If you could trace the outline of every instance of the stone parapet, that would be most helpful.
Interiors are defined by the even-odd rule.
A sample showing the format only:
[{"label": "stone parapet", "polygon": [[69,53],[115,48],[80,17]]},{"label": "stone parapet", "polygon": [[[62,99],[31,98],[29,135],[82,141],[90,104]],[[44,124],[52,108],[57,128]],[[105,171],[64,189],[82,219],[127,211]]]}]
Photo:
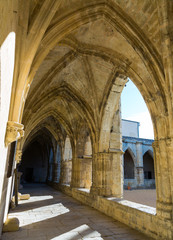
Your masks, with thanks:
[{"label": "stone parapet", "polygon": [[171,220],[166,220],[160,217],[156,212],[155,208],[132,202],[125,200],[121,200],[117,198],[111,197],[112,198],[107,198],[100,196],[93,196],[93,194],[82,190],[83,189],[72,189],[69,187],[60,184],[57,188],[68,195],[73,197],[79,201],[96,209],[113,218],[147,235],[146,238],[147,240],[147,236],[155,239],[159,239],[172,240],[173,238],[173,226]]}]

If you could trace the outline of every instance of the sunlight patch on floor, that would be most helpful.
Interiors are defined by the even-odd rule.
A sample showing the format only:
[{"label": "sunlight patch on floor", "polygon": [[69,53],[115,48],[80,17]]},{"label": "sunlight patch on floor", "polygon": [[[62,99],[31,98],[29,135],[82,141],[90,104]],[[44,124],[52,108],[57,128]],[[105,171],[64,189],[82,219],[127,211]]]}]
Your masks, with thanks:
[{"label": "sunlight patch on floor", "polygon": [[[53,196],[49,195],[47,196],[40,196],[42,197],[38,196],[31,196],[29,200],[29,202],[34,202],[47,200],[52,199],[53,199]],[[23,204],[28,203],[28,201],[24,200],[20,200],[19,204]]]},{"label": "sunlight patch on floor", "polygon": [[83,239],[83,237],[87,239],[94,238],[94,239],[102,236],[101,235],[99,232],[92,229],[88,226],[88,225],[84,224],[67,232],[55,237],[51,238],[51,240],[60,240],[69,239],[67,240],[74,239]]}]

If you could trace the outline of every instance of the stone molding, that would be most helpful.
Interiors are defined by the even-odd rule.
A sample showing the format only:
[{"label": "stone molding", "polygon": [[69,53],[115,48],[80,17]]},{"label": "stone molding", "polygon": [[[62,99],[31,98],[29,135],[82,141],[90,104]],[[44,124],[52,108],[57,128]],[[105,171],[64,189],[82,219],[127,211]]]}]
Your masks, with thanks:
[{"label": "stone molding", "polygon": [[11,143],[22,138],[24,135],[24,129],[23,131],[24,125],[13,121],[8,121],[7,124],[5,139],[5,145],[6,147]]},{"label": "stone molding", "polygon": [[18,150],[18,148],[16,151],[15,160],[18,165],[21,161],[22,155],[22,150]]},{"label": "stone molding", "polygon": [[125,152],[121,149],[109,148],[108,153],[114,153],[123,155],[124,153]]}]

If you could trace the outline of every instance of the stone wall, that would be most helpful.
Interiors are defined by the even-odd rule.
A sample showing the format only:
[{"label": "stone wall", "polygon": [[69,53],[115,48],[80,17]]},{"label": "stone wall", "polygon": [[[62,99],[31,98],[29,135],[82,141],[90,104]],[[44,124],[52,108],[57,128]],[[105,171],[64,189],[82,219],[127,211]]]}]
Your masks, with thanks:
[{"label": "stone wall", "polygon": [[[3,220],[6,216],[8,210],[8,206],[10,189],[10,184],[7,183],[11,181],[11,179],[7,179],[7,163],[6,163],[8,148],[4,144],[6,131],[6,127],[8,119],[10,106],[10,102],[12,85],[14,66],[15,54],[15,43],[16,43],[15,24],[16,16],[13,12],[14,4],[17,9],[16,1],[0,1],[0,9],[2,10],[0,16],[0,28],[1,30],[0,39],[0,86],[1,84],[0,91],[0,137],[0,148],[1,152],[0,169],[1,169],[0,174],[0,233],[1,236],[2,224]],[[8,196],[6,199],[7,189],[8,185]],[[6,210],[4,210],[6,204]]]}]

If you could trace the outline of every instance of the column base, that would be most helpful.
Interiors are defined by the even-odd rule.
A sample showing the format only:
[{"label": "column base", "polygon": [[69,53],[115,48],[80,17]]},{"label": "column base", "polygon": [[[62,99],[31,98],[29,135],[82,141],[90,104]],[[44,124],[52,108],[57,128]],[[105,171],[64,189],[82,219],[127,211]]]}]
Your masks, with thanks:
[{"label": "column base", "polygon": [[2,232],[12,232],[20,230],[19,229],[19,222],[18,218],[7,218],[7,219],[4,224],[3,227]]},{"label": "column base", "polygon": [[171,220],[173,216],[172,217],[173,213],[172,214],[173,207],[171,203],[166,203],[157,201],[157,209],[156,207],[157,212],[157,216],[163,218],[170,220]]},{"label": "column base", "polygon": [[10,208],[13,209],[16,207],[16,206],[13,200],[11,200],[10,204]]},{"label": "column base", "polygon": [[26,200],[30,199],[30,194],[24,194],[18,193],[18,200]]},{"label": "column base", "polygon": [[106,197],[111,197],[120,198],[124,197],[120,194],[118,194],[112,193],[112,187],[108,187],[104,186],[106,187],[101,188],[103,187],[91,187],[90,192],[92,195],[96,195]]},{"label": "column base", "polygon": [[82,188],[82,186],[78,184],[73,183],[69,185],[71,186],[69,187],[74,188]]}]

